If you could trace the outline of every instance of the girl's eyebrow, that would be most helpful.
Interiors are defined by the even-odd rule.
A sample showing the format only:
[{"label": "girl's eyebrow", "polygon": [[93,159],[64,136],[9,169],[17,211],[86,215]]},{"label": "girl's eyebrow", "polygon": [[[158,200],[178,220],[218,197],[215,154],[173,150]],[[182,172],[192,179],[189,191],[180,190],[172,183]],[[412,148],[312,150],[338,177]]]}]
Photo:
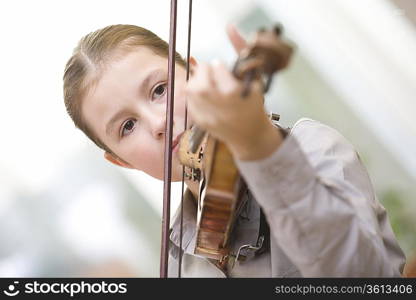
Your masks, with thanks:
[{"label": "girl's eyebrow", "polygon": [[[151,71],[147,74],[145,78],[139,85],[139,90],[143,92],[147,90],[148,90],[149,87],[151,82],[156,78],[165,73],[165,72],[162,68],[158,68]],[[114,125],[115,122],[126,114],[128,114],[128,110],[126,109],[121,109],[114,114],[107,123],[106,126],[106,134],[109,135],[111,134],[113,129]]]},{"label": "girl's eyebrow", "polygon": [[149,72],[145,78],[139,85],[139,89],[143,94],[143,92],[148,90],[151,82],[153,81],[161,75],[165,73],[163,69],[159,68],[157,69],[155,69]]},{"label": "girl's eyebrow", "polygon": [[128,113],[128,110],[124,109],[120,110],[112,116],[112,118],[107,122],[106,129],[106,134],[109,135],[112,133],[112,130],[114,126],[114,123],[119,119]]}]

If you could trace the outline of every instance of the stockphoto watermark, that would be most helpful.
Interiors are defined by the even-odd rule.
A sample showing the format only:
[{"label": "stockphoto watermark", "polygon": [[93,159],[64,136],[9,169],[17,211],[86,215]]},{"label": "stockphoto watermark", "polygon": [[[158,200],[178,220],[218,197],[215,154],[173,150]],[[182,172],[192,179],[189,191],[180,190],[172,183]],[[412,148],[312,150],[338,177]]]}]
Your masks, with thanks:
[{"label": "stockphoto watermark", "polygon": [[65,294],[71,297],[78,294],[123,294],[127,293],[127,283],[108,283],[103,280],[99,282],[94,282],[94,283],[82,281],[78,282],[41,282],[37,280],[22,282],[15,280],[6,286],[8,287],[3,290],[3,294],[12,297],[23,294]]}]

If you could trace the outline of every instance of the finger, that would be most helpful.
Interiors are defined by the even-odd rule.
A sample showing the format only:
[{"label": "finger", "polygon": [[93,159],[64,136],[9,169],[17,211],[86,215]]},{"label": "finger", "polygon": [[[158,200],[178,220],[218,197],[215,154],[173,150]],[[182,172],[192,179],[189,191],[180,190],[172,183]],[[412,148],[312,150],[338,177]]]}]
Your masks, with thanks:
[{"label": "finger", "polygon": [[226,29],[228,36],[237,54],[248,45],[246,41],[237,30],[235,26],[231,24],[229,24]]},{"label": "finger", "polygon": [[215,82],[212,77],[212,73],[211,66],[206,63],[201,63],[199,64],[193,68],[193,73],[188,85],[189,86],[195,91],[204,91],[212,89],[215,85]]},{"label": "finger", "polygon": [[224,63],[219,62],[215,62],[212,67],[213,77],[212,75],[214,82],[215,80],[215,85],[220,92],[224,94],[230,94],[241,91],[241,85],[240,83],[234,76]]},{"label": "finger", "polygon": [[263,65],[263,60],[259,58],[251,58],[240,63],[236,69],[234,70],[236,77],[240,79],[244,77],[246,73],[247,73],[258,68]]}]

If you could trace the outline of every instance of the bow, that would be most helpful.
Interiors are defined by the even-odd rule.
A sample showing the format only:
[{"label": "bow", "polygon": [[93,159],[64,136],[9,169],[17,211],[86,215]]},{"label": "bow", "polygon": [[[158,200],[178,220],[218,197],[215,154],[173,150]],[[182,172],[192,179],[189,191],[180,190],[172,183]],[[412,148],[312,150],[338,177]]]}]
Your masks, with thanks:
[{"label": "bow", "polygon": [[[173,112],[174,104],[174,91],[175,69],[176,37],[177,11],[177,0],[171,0],[170,17],[169,53],[168,62],[168,85],[166,111],[166,124],[164,164],[163,208],[162,219],[162,235],[161,248],[160,271],[160,278],[168,278],[169,239],[170,219],[171,179],[172,153]],[[189,68],[190,46],[191,28],[192,6],[192,0],[189,0],[189,5],[187,54],[186,58],[187,62],[186,67],[186,79],[189,80]],[[182,188],[182,195],[180,207],[181,211],[181,217],[179,254],[178,277],[181,277],[182,241],[182,228],[184,181],[184,167],[183,165]],[[187,128],[187,112],[185,108],[185,122],[184,127]]]}]

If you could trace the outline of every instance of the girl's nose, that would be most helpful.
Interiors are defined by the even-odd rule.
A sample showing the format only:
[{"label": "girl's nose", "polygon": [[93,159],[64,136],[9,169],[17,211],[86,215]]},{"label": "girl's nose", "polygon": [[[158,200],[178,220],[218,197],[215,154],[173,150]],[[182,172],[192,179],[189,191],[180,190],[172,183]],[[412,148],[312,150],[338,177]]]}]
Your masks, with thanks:
[{"label": "girl's nose", "polygon": [[165,131],[165,121],[163,120],[155,120],[153,125],[152,123],[152,135],[155,139],[159,139],[163,138]]},{"label": "girl's nose", "polygon": [[151,117],[152,119],[150,120],[151,128],[151,132],[152,136],[156,139],[163,139],[165,134],[166,118],[165,114],[155,114]]}]

